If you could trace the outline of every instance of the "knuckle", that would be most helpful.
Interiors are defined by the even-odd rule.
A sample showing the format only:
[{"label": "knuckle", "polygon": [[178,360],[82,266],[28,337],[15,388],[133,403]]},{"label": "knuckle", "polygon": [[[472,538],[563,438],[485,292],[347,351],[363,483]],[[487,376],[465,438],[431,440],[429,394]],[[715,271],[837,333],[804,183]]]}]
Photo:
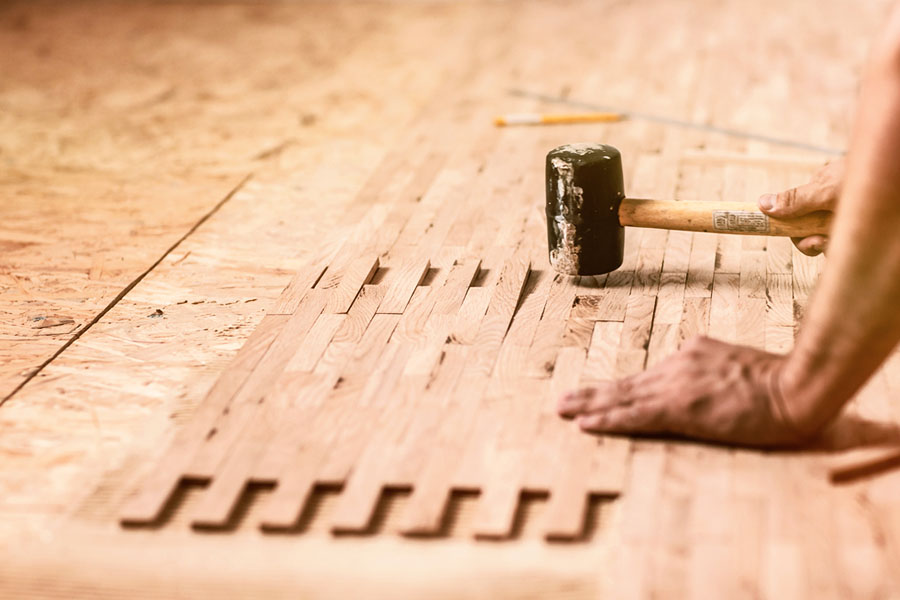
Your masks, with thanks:
[{"label": "knuckle", "polygon": [[695,358],[702,354],[703,354],[705,348],[710,342],[709,338],[699,335],[688,339],[682,347],[686,356],[690,358]]},{"label": "knuckle", "polygon": [[629,403],[630,405],[631,400],[630,396],[632,391],[633,384],[629,378],[625,378],[614,381],[614,394],[621,403]]},{"label": "knuckle", "polygon": [[693,350],[697,348],[701,345],[702,341],[700,336],[694,336],[687,340],[683,346],[685,350],[689,351]]},{"label": "knuckle", "polygon": [[798,192],[797,188],[791,188],[777,195],[777,207],[782,210],[790,210],[796,205],[798,198]]}]

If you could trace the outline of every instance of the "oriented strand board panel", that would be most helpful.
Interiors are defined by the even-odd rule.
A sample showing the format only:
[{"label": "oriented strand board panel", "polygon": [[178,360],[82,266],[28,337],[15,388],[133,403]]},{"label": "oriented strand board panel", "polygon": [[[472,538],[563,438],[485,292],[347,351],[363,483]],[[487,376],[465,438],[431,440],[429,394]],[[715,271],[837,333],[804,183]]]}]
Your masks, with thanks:
[{"label": "oriented strand board panel", "polygon": [[232,176],[169,177],[152,183],[121,174],[101,181],[85,174],[55,174],[49,184],[38,187],[30,176],[13,174],[0,177],[0,336],[5,341],[0,349],[0,403],[8,397],[69,342],[73,340],[175,246],[199,222],[215,211],[244,178]]},{"label": "oriented strand board panel", "polygon": [[[889,3],[688,1],[660,2],[295,2],[294,3],[8,2],[0,4],[0,174],[0,232],[0,289],[12,328],[24,326],[35,305],[57,318],[29,335],[79,323],[78,336],[0,407],[0,547],[16,549],[0,559],[0,597],[381,598],[801,598],[892,597],[900,595],[898,472],[885,469],[833,485],[828,477],[836,461],[896,439],[900,364],[895,355],[813,450],[787,454],[739,451],[676,441],[586,437],[555,415],[554,397],[571,387],[635,373],[662,360],[685,340],[702,333],[779,352],[788,350],[825,260],[804,258],[785,241],[660,231],[629,231],[624,267],[602,278],[560,278],[546,265],[542,159],[549,148],[572,141],[602,140],[623,150],[627,191],[638,197],[744,200],[805,181],[827,154],[638,118],[612,124],[497,129],[491,122],[498,112],[582,110],[584,102],[787,138],[826,148],[845,147],[860,64]],[[0,369],[30,369],[63,346],[59,342],[20,354],[16,331],[0,335]],[[114,272],[107,257],[124,257],[127,267]],[[84,195],[80,212],[43,210],[70,206]]]}]

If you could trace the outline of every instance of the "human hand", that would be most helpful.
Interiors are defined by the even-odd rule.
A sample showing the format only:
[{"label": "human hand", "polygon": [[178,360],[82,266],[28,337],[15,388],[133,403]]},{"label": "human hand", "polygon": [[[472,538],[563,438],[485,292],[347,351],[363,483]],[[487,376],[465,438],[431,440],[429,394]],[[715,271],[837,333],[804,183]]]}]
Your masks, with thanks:
[{"label": "human hand", "polygon": [[682,349],[652,368],[637,375],[568,393],[559,400],[558,411],[562,417],[576,418],[582,430],[602,433],[671,435],[738,446],[767,447],[789,447],[804,444],[814,432],[805,424],[809,421],[787,413],[781,395],[779,372],[785,357],[746,347],[733,345],[701,336],[686,343]]},{"label": "human hand", "polygon": [[[797,217],[817,211],[833,211],[839,196],[846,162],[842,158],[828,163],[821,168],[807,184],[775,194],[763,194],[758,201],[760,210],[770,216],[780,218]],[[802,253],[811,256],[815,256],[825,251],[828,243],[828,237],[824,235],[814,235],[802,238],[792,238],[793,242]]]}]

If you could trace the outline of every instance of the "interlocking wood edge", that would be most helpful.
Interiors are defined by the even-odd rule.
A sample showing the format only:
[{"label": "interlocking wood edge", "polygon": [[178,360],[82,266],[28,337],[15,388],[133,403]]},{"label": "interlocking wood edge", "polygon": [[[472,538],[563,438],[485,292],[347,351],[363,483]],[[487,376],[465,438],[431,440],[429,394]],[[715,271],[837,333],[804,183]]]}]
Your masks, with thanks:
[{"label": "interlocking wood edge", "polygon": [[[591,487],[590,469],[597,463],[621,476],[621,455],[604,462],[592,456],[605,448],[556,417],[551,396],[560,389],[560,376],[543,371],[537,377],[521,377],[535,332],[559,316],[553,309],[544,315],[554,284],[571,290],[565,304],[573,305],[578,283],[533,272],[516,251],[496,249],[492,258],[446,262],[431,286],[418,286],[432,260],[409,261],[391,279],[368,285],[377,261],[364,257],[345,264],[342,275],[326,279],[331,266],[309,265],[288,286],[284,296],[298,299],[293,315],[270,315],[211,392],[202,409],[120,513],[122,524],[137,525],[156,521],[181,480],[211,481],[189,520],[198,528],[226,527],[246,486],[253,481],[278,484],[260,511],[259,524],[265,531],[293,528],[314,486],[326,483],[345,486],[332,521],[336,532],[365,532],[375,507],[385,486],[409,487],[413,494],[402,532],[413,536],[437,533],[452,489],[482,489],[483,498],[475,532],[478,537],[501,538],[510,536],[520,496],[525,490],[553,495],[554,485],[564,485],[566,502],[582,514],[589,493],[615,494],[619,490],[608,476],[605,485]],[[581,441],[577,474],[548,468],[542,481],[528,468],[535,440],[565,439],[566,433]],[[410,298],[402,314],[377,312],[387,295]],[[483,287],[472,287],[485,260],[502,265]],[[579,537],[574,524],[564,531],[555,523],[548,526],[548,538]],[[571,446],[540,443],[543,453],[558,455],[546,464],[554,465]],[[415,350],[432,358],[409,371]],[[473,312],[466,306],[473,292],[482,308]],[[541,436],[538,429],[555,428],[555,435]],[[346,308],[346,313],[329,315],[327,309]],[[498,361],[503,354],[512,357],[504,367]],[[558,361],[560,374],[571,368]],[[522,299],[530,278],[534,285]]]}]

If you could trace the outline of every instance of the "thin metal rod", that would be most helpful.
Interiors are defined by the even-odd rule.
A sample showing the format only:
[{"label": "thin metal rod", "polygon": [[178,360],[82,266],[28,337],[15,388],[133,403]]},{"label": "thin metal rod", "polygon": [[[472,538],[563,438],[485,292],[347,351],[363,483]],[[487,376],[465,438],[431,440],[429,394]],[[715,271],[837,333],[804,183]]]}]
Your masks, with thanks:
[{"label": "thin metal rod", "polygon": [[521,89],[513,88],[507,91],[511,95],[573,106],[589,110],[618,113],[629,119],[638,119],[667,125],[692,129],[757,141],[832,155],[843,155],[845,150],[820,146],[799,141],[781,138],[734,129],[682,120],[664,116],[626,110],[615,107],[561,97],[553,96]]}]

